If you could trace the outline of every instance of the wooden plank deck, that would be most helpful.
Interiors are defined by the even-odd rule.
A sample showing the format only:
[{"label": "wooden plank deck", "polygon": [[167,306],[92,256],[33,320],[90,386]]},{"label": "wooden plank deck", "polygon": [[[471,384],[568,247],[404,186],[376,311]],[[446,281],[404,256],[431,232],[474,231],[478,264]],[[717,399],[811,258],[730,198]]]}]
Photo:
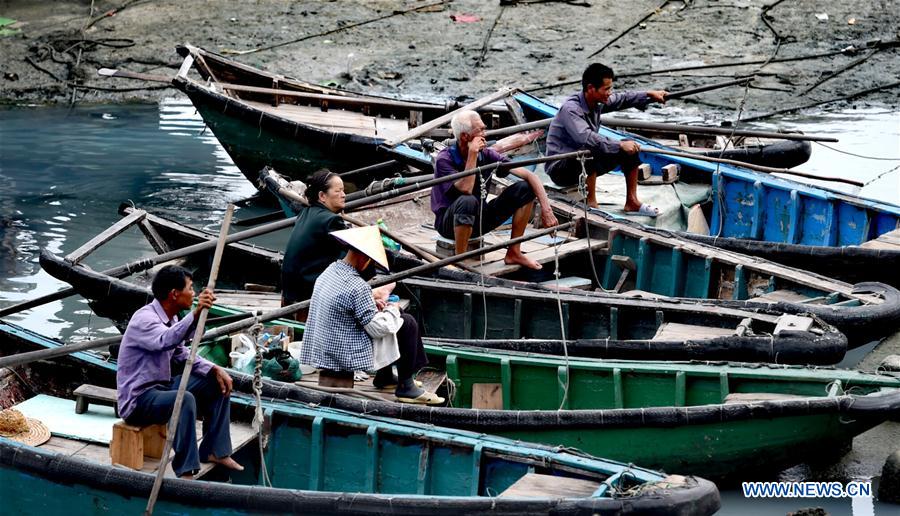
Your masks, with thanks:
[{"label": "wooden plank deck", "polygon": [[874,239],[861,244],[862,248],[887,250],[890,251],[900,251],[900,228],[892,231],[885,233]]},{"label": "wooden plank deck", "polygon": [[[328,392],[339,392],[343,394],[369,399],[379,399],[383,401],[393,402],[397,402],[393,387],[382,389],[376,388],[373,384],[373,376],[370,376],[364,380],[354,382],[353,389],[328,390]],[[436,392],[446,380],[447,376],[445,372],[441,371],[424,370],[419,372],[416,376],[416,380],[422,382],[422,388],[431,392]],[[318,371],[310,374],[304,374],[302,378],[294,384],[316,390],[323,390],[318,385]]]},{"label": "wooden plank deck", "polygon": [[[109,446],[57,436],[52,436],[50,440],[40,447],[46,450],[106,465],[111,465]],[[253,430],[249,424],[238,422],[231,422],[231,436],[233,452],[237,452],[257,437],[257,432]],[[140,471],[152,473],[157,472],[160,460],[144,457],[144,466]],[[215,463],[201,463],[201,470],[195,478],[202,477],[214,468]],[[175,477],[170,462],[167,466],[166,477]],[[198,442],[202,435],[201,422],[197,421],[197,428]]]},{"label": "wooden plank deck", "polygon": [[254,108],[288,120],[336,132],[352,133],[357,135],[387,139],[405,134],[408,130],[408,122],[404,120],[368,116],[358,112],[338,109],[332,109],[325,111],[318,107],[306,106],[284,103],[276,107],[270,104],[246,100],[240,100]]}]

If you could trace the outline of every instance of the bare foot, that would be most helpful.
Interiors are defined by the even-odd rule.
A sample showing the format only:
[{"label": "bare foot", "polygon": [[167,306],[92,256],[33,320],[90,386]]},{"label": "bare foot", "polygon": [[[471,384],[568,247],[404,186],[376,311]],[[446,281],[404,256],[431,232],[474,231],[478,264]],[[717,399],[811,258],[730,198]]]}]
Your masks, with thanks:
[{"label": "bare foot", "polygon": [[187,480],[193,480],[194,476],[190,473],[184,473],[186,474],[182,474],[179,478]]},{"label": "bare foot", "polygon": [[504,260],[505,263],[510,265],[515,264],[521,265],[528,268],[538,270],[542,269],[542,265],[536,261],[519,252],[518,253],[508,252]]},{"label": "bare foot", "polygon": [[223,466],[229,469],[237,471],[243,471],[244,467],[235,461],[230,456],[222,458],[218,458],[212,455],[208,456],[208,462],[212,462]]},{"label": "bare foot", "polygon": [[587,201],[587,204],[589,208],[599,208],[599,205],[595,198],[593,200],[589,198]]}]

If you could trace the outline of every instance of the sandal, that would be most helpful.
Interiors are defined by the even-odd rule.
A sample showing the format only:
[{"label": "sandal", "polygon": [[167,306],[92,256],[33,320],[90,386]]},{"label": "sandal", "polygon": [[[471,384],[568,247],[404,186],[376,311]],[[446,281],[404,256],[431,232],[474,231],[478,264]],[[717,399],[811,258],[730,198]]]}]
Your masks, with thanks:
[{"label": "sandal", "polygon": [[427,391],[423,391],[423,393],[414,398],[402,397],[398,396],[397,400],[402,403],[431,405],[436,405],[443,404],[446,400],[442,397],[438,396],[434,393]]}]

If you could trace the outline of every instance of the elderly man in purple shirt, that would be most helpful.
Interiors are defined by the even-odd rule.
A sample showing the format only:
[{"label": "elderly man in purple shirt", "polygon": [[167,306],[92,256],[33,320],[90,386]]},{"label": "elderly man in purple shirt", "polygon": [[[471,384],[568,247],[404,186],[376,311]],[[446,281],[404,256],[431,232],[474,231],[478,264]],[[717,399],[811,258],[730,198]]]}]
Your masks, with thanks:
[{"label": "elderly man in purple shirt", "polygon": [[[510,185],[499,196],[487,203],[481,197],[482,181],[487,189],[492,177],[492,171],[483,171],[477,179],[475,174],[454,181],[433,186],[431,193],[431,208],[435,215],[435,228],[443,237],[454,240],[456,254],[466,252],[469,238],[490,232],[512,216],[511,238],[522,236],[532,213],[532,201],[537,198],[541,206],[542,223],[545,228],[558,225],[539,177],[522,167],[497,171],[497,177],[504,177],[510,173],[523,180]],[[455,139],[436,156],[434,171],[437,178],[497,162],[505,162],[509,159],[486,146],[484,123],[476,111],[461,111],[452,118],[451,127]],[[504,263],[521,265],[533,269],[541,269],[540,263],[522,254],[519,243],[508,247]]]},{"label": "elderly man in purple shirt", "polygon": [[[138,310],[132,317],[123,336],[118,358],[117,385],[119,413],[128,424],[142,426],[167,423],[172,414],[181,376],[171,377],[171,362],[185,363],[190,353],[183,343],[196,326],[195,322],[202,309],[211,307],[216,297],[208,288],[200,294],[197,308],[180,320],[177,315],[180,311],[191,309],[194,297],[191,273],[182,267],[166,266],[157,273],[151,286],[155,300]],[[232,451],[230,433],[230,395],[232,380],[225,370],[200,357],[196,357],[182,405],[177,434],[174,438],[175,457],[171,465],[178,477],[191,478],[200,467],[200,461],[215,462],[235,471],[244,469],[230,457]],[[195,426],[198,410],[203,417],[203,440],[198,451]]]},{"label": "elderly man in purple shirt", "polygon": [[[592,159],[585,162],[587,203],[591,207],[598,207],[596,196],[596,177],[619,166],[626,177],[626,199],[623,211],[654,217],[658,215],[657,208],[641,202],[637,196],[637,184],[640,146],[632,140],[618,141],[598,134],[601,111],[613,111],[634,107],[643,109],[651,102],[665,103],[667,91],[657,91],[612,93],[614,74],[610,67],[594,62],[585,69],[582,79],[582,92],[572,96],[565,101],[552,121],[548,133],[546,148],[549,156],[586,149],[591,151]],[[550,162],[546,170],[551,179],[560,186],[571,186],[577,184],[582,168],[581,161],[574,159]]]}]

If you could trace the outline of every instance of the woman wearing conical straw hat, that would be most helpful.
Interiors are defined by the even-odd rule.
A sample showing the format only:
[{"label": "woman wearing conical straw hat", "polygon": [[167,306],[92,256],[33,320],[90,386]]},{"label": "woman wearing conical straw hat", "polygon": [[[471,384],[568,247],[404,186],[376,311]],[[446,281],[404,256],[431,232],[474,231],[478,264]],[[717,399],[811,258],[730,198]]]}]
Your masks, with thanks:
[{"label": "woman wearing conical straw hat", "polygon": [[405,403],[436,404],[444,403],[444,399],[421,388],[413,378],[414,374],[427,363],[417,323],[412,316],[400,313],[395,304],[390,303],[382,310],[378,310],[372,296],[372,289],[359,274],[372,262],[385,271],[389,268],[379,229],[374,225],[331,232],[331,236],[346,244],[349,248],[346,257],[329,265],[316,281],[313,289],[300,362],[339,374],[362,370],[371,370],[396,365],[398,370],[398,383],[394,393],[398,400]]}]

